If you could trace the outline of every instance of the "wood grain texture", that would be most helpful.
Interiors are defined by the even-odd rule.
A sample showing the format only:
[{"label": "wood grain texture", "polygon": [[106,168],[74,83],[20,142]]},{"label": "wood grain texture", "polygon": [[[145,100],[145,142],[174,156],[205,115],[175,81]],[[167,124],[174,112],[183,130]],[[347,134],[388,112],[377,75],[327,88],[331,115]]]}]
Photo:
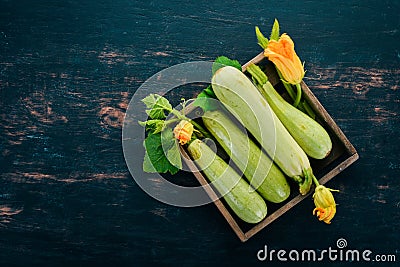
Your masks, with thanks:
[{"label": "wood grain texture", "polygon": [[[182,266],[219,265],[245,266],[257,264],[256,253],[265,246],[276,249],[309,248],[322,249],[335,246],[337,238],[346,238],[350,248],[370,249],[375,253],[395,254],[399,260],[400,184],[399,96],[400,62],[398,43],[400,35],[399,3],[395,1],[282,1],[263,3],[256,1],[201,2],[157,1],[46,1],[14,1],[0,0],[0,266],[94,266],[172,266],[179,262]],[[244,244],[240,243],[213,205],[189,209],[169,206],[154,200],[138,187],[127,170],[121,146],[121,123],[129,101],[138,87],[147,79],[159,71],[174,64],[197,60],[211,60],[220,55],[226,55],[244,63],[260,51],[253,32],[255,24],[267,32],[275,16],[279,19],[282,31],[288,32],[295,41],[297,51],[307,70],[305,82],[360,153],[360,160],[328,183],[329,187],[341,189],[336,198],[340,208],[331,225],[327,226],[319,222],[311,215],[312,201],[305,200]],[[179,97],[193,98],[199,92],[199,88],[179,91]],[[194,179],[193,175],[181,172],[175,179]],[[337,264],[327,261],[326,265]],[[397,266],[389,263],[384,266]]]}]

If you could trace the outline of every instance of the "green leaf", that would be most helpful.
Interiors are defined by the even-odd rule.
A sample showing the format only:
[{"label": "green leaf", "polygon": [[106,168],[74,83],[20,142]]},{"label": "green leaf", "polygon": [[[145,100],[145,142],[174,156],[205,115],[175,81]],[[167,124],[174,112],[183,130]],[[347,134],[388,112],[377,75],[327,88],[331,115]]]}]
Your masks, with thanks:
[{"label": "green leaf", "polygon": [[280,36],[280,34],[279,23],[277,19],[275,19],[274,22],[271,33],[270,38],[270,40],[273,40],[278,41]]},{"label": "green leaf", "polygon": [[164,150],[168,150],[174,145],[176,140],[174,137],[173,131],[171,127],[170,129],[169,127],[165,129],[165,130],[161,132],[161,142]]},{"label": "green leaf", "polygon": [[142,101],[146,106],[148,108],[146,111],[150,118],[155,119],[165,119],[166,117],[165,111],[166,112],[168,113],[172,111],[172,107],[168,100],[165,98],[157,94],[150,94],[149,96],[145,97]]},{"label": "green leaf", "polygon": [[211,85],[210,85],[204,89],[202,93],[204,92],[204,94],[208,97],[213,98],[217,98],[213,90]]},{"label": "green leaf", "polygon": [[197,97],[193,103],[194,106],[197,106],[203,109],[203,111],[210,111],[215,110],[217,109],[216,102],[216,97],[212,89],[211,85],[210,85],[200,93]]},{"label": "green leaf", "polygon": [[172,175],[179,171],[179,168],[175,167],[168,159],[165,152],[164,152],[162,143],[161,138],[161,133],[155,134],[150,133],[146,139],[145,138],[144,144],[146,151],[143,164],[143,170],[146,172],[152,172],[165,173],[169,171]]},{"label": "green leaf", "polygon": [[[213,93],[212,89],[209,88],[212,87],[210,85],[206,88],[202,90],[204,91],[202,91],[198,94],[197,98],[214,98],[215,94]],[[212,96],[210,95],[210,91],[211,89],[211,91],[214,96]]]},{"label": "green leaf", "polygon": [[172,128],[166,128],[161,134],[161,141],[164,151],[167,151],[167,158],[171,164],[179,169],[182,169],[182,162],[179,147],[178,141],[174,136],[174,134]]},{"label": "green leaf", "polygon": [[217,58],[213,64],[212,68],[212,72],[213,74],[219,69],[225,66],[231,66],[236,68],[240,70],[241,71],[242,69],[241,64],[236,60],[232,60],[225,56],[221,56]]},{"label": "green leaf", "polygon": [[143,171],[149,173],[157,173],[157,171],[154,167],[149,158],[147,151],[145,153],[143,164]]},{"label": "green leaf", "polygon": [[174,144],[167,152],[167,157],[169,161],[171,164],[179,169],[182,169],[182,163],[181,156],[178,143],[176,139],[174,143]]},{"label": "green leaf", "polygon": [[193,103],[193,105],[198,107],[202,108],[203,111],[212,111],[217,109],[217,105],[215,105],[215,100],[213,101],[212,99],[214,98],[202,97],[201,98],[197,98]]},{"label": "green leaf", "polygon": [[154,134],[162,131],[164,127],[164,120],[154,119],[153,121],[152,119],[144,122],[140,121],[138,122],[141,126],[146,127],[146,130],[151,130]]},{"label": "green leaf", "polygon": [[261,32],[258,26],[255,27],[255,28],[257,40],[258,40],[258,44],[264,49],[268,46],[269,42],[268,38],[265,37]]}]

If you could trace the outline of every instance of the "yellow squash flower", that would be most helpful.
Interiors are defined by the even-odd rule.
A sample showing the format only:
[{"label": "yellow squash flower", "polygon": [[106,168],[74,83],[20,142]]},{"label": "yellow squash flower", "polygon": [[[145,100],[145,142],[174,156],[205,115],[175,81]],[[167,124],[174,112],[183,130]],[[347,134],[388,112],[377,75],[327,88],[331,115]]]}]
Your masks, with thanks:
[{"label": "yellow squash flower", "polygon": [[194,129],[193,125],[189,122],[185,120],[181,120],[176,126],[173,131],[175,138],[178,139],[180,144],[183,145],[190,141]]},{"label": "yellow squash flower", "polygon": [[320,221],[324,221],[325,223],[330,224],[336,212],[336,204],[334,198],[332,194],[332,191],[339,191],[337,190],[329,189],[322,185],[318,185],[315,190],[315,192],[313,195],[314,203],[316,207],[313,211],[313,215],[317,215],[317,216]]},{"label": "yellow squash flower", "polygon": [[301,62],[294,49],[294,44],[291,38],[285,33],[280,36],[278,41],[274,40],[270,40],[263,54],[272,62],[273,62],[282,75],[285,81],[291,84],[295,85],[300,83],[303,78],[305,73],[303,65]]}]

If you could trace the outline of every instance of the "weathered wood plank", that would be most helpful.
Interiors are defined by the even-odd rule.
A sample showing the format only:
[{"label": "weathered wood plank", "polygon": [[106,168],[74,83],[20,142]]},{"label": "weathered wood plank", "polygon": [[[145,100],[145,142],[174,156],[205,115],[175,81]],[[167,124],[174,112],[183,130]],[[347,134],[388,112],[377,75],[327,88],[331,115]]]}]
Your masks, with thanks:
[{"label": "weathered wood plank", "polygon": [[[266,245],[277,249],[308,248],[323,249],[333,245],[339,237],[345,237],[352,248],[368,248],[377,253],[394,253],[399,257],[400,198],[398,178],[400,173],[399,106],[399,70],[398,43],[399,37],[398,2],[337,1],[275,2],[188,2],[184,5],[178,1],[4,1],[0,2],[0,266],[97,265],[139,266],[154,265],[225,265],[231,263],[244,266],[258,263],[255,254]],[[275,16],[280,20],[282,30],[293,36],[298,54],[305,63],[307,72],[305,82],[360,153],[360,160],[328,183],[330,187],[342,190],[335,197],[341,208],[329,227],[315,221],[310,212],[313,204],[305,200],[244,244],[239,243],[213,205],[191,209],[172,207],[157,202],[140,190],[129,175],[122,154],[120,121],[129,100],[140,85],[153,74],[174,64],[196,60],[211,60],[220,55],[232,57],[243,63],[261,51],[253,33],[255,24],[267,33]],[[198,93],[195,89],[181,92],[180,96],[188,98]],[[191,174],[180,173],[176,179],[195,179]]]}]

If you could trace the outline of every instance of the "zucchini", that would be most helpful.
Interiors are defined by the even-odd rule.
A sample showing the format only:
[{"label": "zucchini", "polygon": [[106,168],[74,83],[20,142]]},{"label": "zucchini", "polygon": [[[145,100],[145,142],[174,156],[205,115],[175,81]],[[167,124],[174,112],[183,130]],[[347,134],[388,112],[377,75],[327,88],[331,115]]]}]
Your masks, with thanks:
[{"label": "zucchini", "polygon": [[239,70],[230,66],[226,66],[216,71],[212,78],[212,85],[214,93],[217,97],[224,105],[250,132],[284,173],[298,183],[300,187],[300,193],[304,195],[309,192],[312,183],[313,173],[307,156],[280,121],[270,107],[268,103],[263,97],[253,83]]},{"label": "zucchini", "polygon": [[265,199],[274,203],[279,203],[287,199],[290,194],[290,188],[283,173],[273,162],[252,140],[248,138],[248,135],[236,125],[233,118],[229,118],[227,114],[221,110],[206,111],[202,117],[204,124],[209,131],[211,133],[241,171],[250,183],[259,193]]},{"label": "zucchini", "polygon": [[195,139],[190,144],[187,149],[194,161],[216,189],[223,197],[229,206],[238,217],[244,221],[250,223],[258,223],[267,216],[267,206],[265,202],[262,198],[256,191],[252,190],[249,184],[241,178],[239,174],[222,159],[214,153],[214,151],[199,139]]},{"label": "zucchini", "polygon": [[317,159],[323,159],[329,154],[332,148],[332,142],[327,132],[320,124],[304,113],[287,102],[277,93],[265,74],[258,66],[252,64],[247,67],[247,71],[258,81],[259,85],[258,87],[260,92],[267,101],[272,109],[283,124],[296,141],[308,156]]}]

